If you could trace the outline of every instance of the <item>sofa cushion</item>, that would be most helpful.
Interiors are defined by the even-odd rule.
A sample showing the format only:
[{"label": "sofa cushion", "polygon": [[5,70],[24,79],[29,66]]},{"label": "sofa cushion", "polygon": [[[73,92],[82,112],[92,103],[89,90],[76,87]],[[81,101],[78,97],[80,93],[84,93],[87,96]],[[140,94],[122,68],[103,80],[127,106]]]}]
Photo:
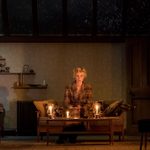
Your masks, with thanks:
[{"label": "sofa cushion", "polygon": [[54,100],[37,100],[33,101],[33,102],[37,110],[40,111],[40,116],[42,117],[46,116],[47,113],[45,109],[45,105],[46,105],[50,102],[54,102]]},{"label": "sofa cushion", "polygon": [[122,113],[122,109],[120,107],[123,102],[124,101],[118,100],[117,100],[113,102],[107,107],[106,108],[103,113],[104,116],[117,116],[121,114]]}]

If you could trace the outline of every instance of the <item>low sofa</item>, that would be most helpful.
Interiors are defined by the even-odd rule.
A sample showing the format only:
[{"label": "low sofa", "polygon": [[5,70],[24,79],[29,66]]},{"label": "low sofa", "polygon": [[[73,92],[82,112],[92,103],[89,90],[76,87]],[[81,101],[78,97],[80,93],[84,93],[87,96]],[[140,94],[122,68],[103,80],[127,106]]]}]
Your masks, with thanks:
[{"label": "low sofa", "polygon": [[[123,101],[114,101],[110,103],[105,103],[108,101],[104,101],[106,102],[103,102],[102,115],[106,117],[112,117],[112,116],[116,118],[112,123],[113,124],[113,128],[114,134],[120,135],[119,136],[119,140],[123,140],[124,139],[125,123],[125,110],[127,110],[128,109],[126,104],[123,104]],[[47,133],[47,122],[46,124],[47,118],[47,113],[45,107],[47,105],[50,103],[56,103],[56,101],[52,100],[36,100],[33,102],[37,110],[37,137],[38,141],[43,138],[42,137],[43,133]],[[108,131],[108,122],[106,121],[103,122],[99,121],[101,122],[91,123],[90,126],[90,130],[97,131],[100,133],[110,135]],[[58,131],[58,133],[62,132],[63,130],[64,122],[57,122],[53,121],[53,125],[50,126],[50,128],[54,131]]]}]

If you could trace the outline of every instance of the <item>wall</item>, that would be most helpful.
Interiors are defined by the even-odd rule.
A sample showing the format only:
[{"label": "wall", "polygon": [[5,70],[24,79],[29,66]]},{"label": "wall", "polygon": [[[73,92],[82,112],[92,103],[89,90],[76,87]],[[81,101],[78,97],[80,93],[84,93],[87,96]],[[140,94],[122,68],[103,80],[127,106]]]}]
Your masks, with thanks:
[{"label": "wall", "polygon": [[108,100],[119,99],[126,99],[126,79],[125,44],[123,43],[37,43],[0,43],[0,55],[6,58],[6,62],[9,67],[11,72],[21,72],[24,64],[28,64],[36,72],[36,76],[29,76],[26,82],[35,83],[42,83],[44,79],[48,84],[48,90],[16,90],[12,88],[13,84],[17,81],[17,75],[0,75],[0,100],[4,105],[6,109],[6,113],[5,124],[6,128],[16,128],[16,101],[19,100],[48,99],[54,99],[60,102],[64,101],[63,100],[64,89],[72,80],[72,69],[77,66],[82,66],[86,68],[88,74],[87,81],[92,84],[94,97],[95,100],[100,99]]}]

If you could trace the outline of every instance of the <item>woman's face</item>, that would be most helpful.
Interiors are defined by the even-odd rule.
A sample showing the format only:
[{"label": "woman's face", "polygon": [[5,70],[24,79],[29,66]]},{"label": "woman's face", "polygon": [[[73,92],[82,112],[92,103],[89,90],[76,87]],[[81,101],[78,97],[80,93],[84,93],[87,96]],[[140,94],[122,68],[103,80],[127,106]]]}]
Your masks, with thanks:
[{"label": "woman's face", "polygon": [[75,79],[77,83],[81,82],[80,83],[84,81],[85,76],[84,72],[77,72],[75,76]]}]

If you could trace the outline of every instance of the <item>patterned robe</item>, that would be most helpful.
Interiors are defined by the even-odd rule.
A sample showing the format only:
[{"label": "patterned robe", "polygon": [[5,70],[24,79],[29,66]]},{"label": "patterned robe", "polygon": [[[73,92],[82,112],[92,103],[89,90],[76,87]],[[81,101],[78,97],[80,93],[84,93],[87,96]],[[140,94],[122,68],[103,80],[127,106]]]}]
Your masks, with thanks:
[{"label": "patterned robe", "polygon": [[70,105],[75,106],[80,105],[82,106],[88,103],[88,102],[93,100],[92,97],[93,99],[92,89],[91,85],[87,84],[84,82],[82,83],[80,91],[77,94],[77,90],[75,80],[71,85],[66,87],[64,97],[64,102],[66,106]]}]

